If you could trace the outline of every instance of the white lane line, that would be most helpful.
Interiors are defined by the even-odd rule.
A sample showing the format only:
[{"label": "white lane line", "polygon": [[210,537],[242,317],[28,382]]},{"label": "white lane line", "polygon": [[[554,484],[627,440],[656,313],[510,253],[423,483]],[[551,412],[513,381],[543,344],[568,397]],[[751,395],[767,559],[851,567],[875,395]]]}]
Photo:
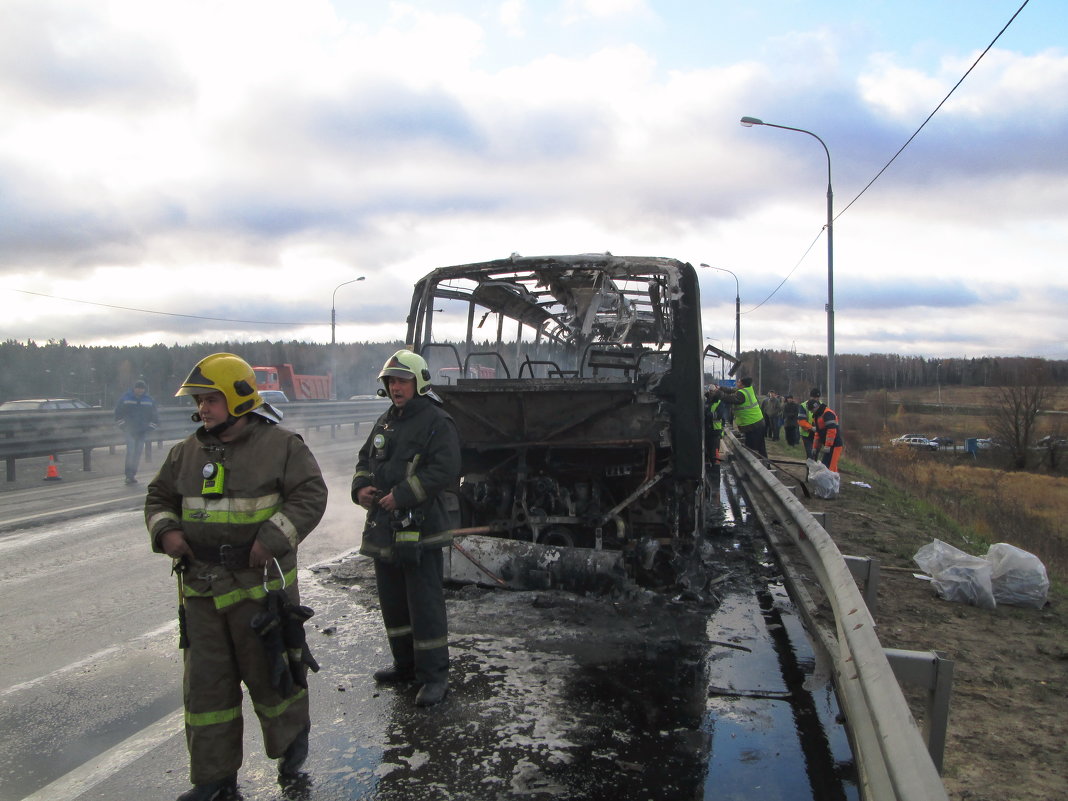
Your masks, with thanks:
[{"label": "white lane line", "polygon": [[49,680],[78,669],[116,653],[134,643],[141,641],[155,638],[172,631],[177,627],[177,620],[171,620],[156,629],[142,634],[123,644],[110,646],[49,673],[7,688],[0,692],[0,698],[5,697],[11,694],[29,689]]},{"label": "white lane line", "polygon": [[184,713],[182,709],[178,709],[127,739],[23,799],[23,801],[73,801],[130,764],[173,737],[181,735],[183,729]]},{"label": "white lane line", "polygon": [[[56,510],[29,515],[19,518],[0,520],[0,525],[7,526],[16,526],[44,519],[53,518],[59,513],[66,514],[88,510],[117,503],[129,499],[120,498],[95,502],[74,507],[66,507]],[[8,547],[21,544],[20,540],[16,539],[11,542],[7,543]],[[124,513],[138,511],[134,510],[122,510],[117,513]],[[5,543],[0,543],[1,548]]]}]

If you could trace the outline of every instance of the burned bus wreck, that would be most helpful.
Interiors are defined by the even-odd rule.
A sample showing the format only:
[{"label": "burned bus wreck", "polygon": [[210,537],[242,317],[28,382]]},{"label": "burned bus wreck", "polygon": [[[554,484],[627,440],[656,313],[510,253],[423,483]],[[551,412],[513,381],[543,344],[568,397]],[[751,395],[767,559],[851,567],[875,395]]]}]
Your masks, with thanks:
[{"label": "burned bus wreck", "polygon": [[610,574],[650,579],[702,532],[710,490],[703,450],[702,350],[699,287],[693,266],[672,259],[585,254],[571,256],[519,257],[435,269],[416,284],[408,325],[408,341],[428,362],[436,391],[459,427],[463,461],[456,547],[449,551],[453,579],[524,587],[597,583]]}]

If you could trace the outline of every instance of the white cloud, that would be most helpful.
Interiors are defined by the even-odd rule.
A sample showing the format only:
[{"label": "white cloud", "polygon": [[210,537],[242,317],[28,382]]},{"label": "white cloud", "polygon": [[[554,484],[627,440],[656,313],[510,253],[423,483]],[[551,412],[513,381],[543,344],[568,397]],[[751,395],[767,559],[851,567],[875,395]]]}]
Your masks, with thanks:
[{"label": "white cloud", "polygon": [[[274,333],[260,327],[115,313],[33,297],[0,325],[2,337],[110,342],[151,335],[167,341],[213,334],[326,338],[331,289],[360,273],[368,279],[339,293],[339,335],[345,340],[401,337],[410,283],[432,267],[507,256],[596,250],[706,261],[738,272],[745,312],[791,275],[779,293],[743,318],[743,342],[819,352],[823,348],[824,239],[805,254],[824,223],[825,162],[818,144],[793,132],[740,128],[743,113],[817,131],[834,157],[836,211],[842,210],[946,93],[974,57],[945,55],[934,72],[918,68],[897,50],[869,59],[859,79],[843,60],[846,32],[825,24],[761,40],[745,27],[728,35],[753,38],[744,61],[683,64],[652,40],[691,22],[641,2],[564,2],[574,24],[561,32],[557,13],[519,0],[505,0],[467,13],[464,4],[394,3],[353,9],[327,0],[162,4],[117,0],[95,3],[21,1],[15,25],[0,32],[0,213],[10,223],[0,230],[0,286],[171,312],[280,321]],[[945,109],[835,227],[840,352],[853,352],[883,340],[898,349],[1051,350],[1064,332],[1055,300],[1068,294],[1060,268],[1068,253],[1061,212],[1068,204],[1064,156],[1068,63],[1060,50],[993,51]],[[705,276],[707,327],[732,337],[734,288],[729,276]]]},{"label": "white cloud", "polygon": [[563,8],[564,18],[567,24],[573,24],[590,19],[599,20],[637,17],[642,16],[654,16],[645,0],[564,0]]},{"label": "white cloud", "polygon": [[524,19],[527,13],[525,0],[506,0],[499,5],[498,12],[498,17],[502,26],[509,35],[516,38],[521,38],[525,36]]},{"label": "white cloud", "polygon": [[[992,48],[967,76],[939,113],[988,123],[1019,124],[1019,114],[1032,115],[1038,107],[1046,114],[1063,115],[1068,108],[1068,56],[1061,51],[1049,49],[1031,56]],[[900,66],[895,63],[895,56],[881,54],[873,57],[867,69],[857,80],[860,97],[877,112],[918,125],[943,99],[973,65],[980,54],[976,51],[964,57],[945,58],[936,74],[928,74],[918,69]]]}]

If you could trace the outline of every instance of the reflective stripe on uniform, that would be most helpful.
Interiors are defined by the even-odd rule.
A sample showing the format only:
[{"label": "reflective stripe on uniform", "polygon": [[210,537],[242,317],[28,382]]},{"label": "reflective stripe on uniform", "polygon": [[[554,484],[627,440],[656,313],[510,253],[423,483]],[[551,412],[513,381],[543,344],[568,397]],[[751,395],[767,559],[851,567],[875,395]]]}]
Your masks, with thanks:
[{"label": "reflective stripe on uniform", "polygon": [[417,454],[406,464],[405,473],[406,477],[410,477],[414,474],[421,459],[421,454]]},{"label": "reflective stripe on uniform", "polygon": [[147,527],[150,532],[155,530],[156,524],[165,520],[171,520],[176,524],[173,528],[177,528],[181,527],[177,525],[180,521],[178,515],[170,511],[164,511],[152,515],[148,520]]},{"label": "reflective stripe on uniform", "polygon": [[270,718],[279,718],[293,703],[307,695],[308,691],[302,688],[293,695],[285,699],[279,704],[271,706],[253,702],[253,707],[257,714],[263,717]]},{"label": "reflective stripe on uniform", "polygon": [[241,705],[226,709],[207,712],[194,713],[187,710],[185,712],[185,724],[192,727],[213,725],[223,723],[228,723],[241,718]]},{"label": "reflective stripe on uniform", "polygon": [[182,520],[197,523],[242,525],[265,522],[281,508],[281,498],[278,492],[256,498],[207,498],[199,496],[184,496],[182,500]]},{"label": "reflective stripe on uniform", "polygon": [[386,634],[388,638],[393,638],[406,637],[411,635],[413,631],[411,624],[403,626],[390,628],[386,627]]},{"label": "reflective stripe on uniform", "polygon": [[446,647],[448,644],[447,636],[445,637],[438,638],[431,640],[416,640],[412,643],[415,650],[431,650]]},{"label": "reflective stripe on uniform", "polygon": [[286,538],[292,548],[296,549],[299,542],[299,535],[296,528],[286,515],[279,511],[273,515],[267,520],[278,528]]},{"label": "reflective stripe on uniform", "polygon": [[396,542],[419,542],[420,536],[420,531],[397,531],[394,536]]},{"label": "reflective stripe on uniform", "polygon": [[[283,579],[271,579],[267,584],[266,590],[262,583],[246,588],[238,588],[219,595],[214,595],[210,592],[200,592],[187,585],[185,587],[185,596],[190,597],[212,598],[217,610],[221,610],[241,601],[248,600],[260,600],[266,597],[267,590],[283,589]],[[297,568],[295,567],[284,575],[284,583],[287,587],[297,581]]]},{"label": "reflective stripe on uniform", "polygon": [[425,546],[443,545],[451,542],[454,537],[452,529],[447,529],[430,536],[425,537],[421,540],[421,544]]},{"label": "reflective stripe on uniform", "polygon": [[416,499],[417,502],[421,503],[427,499],[427,494],[418,476],[413,475],[407,478],[407,482]]}]

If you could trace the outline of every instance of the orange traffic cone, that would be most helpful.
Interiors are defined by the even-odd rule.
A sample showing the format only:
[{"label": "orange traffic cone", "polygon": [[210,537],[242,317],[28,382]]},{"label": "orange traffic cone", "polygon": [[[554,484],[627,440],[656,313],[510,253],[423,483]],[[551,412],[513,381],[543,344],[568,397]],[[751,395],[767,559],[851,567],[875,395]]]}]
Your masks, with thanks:
[{"label": "orange traffic cone", "polygon": [[49,463],[44,480],[47,481],[57,481],[62,480],[59,474],[54,455],[49,455]]}]

